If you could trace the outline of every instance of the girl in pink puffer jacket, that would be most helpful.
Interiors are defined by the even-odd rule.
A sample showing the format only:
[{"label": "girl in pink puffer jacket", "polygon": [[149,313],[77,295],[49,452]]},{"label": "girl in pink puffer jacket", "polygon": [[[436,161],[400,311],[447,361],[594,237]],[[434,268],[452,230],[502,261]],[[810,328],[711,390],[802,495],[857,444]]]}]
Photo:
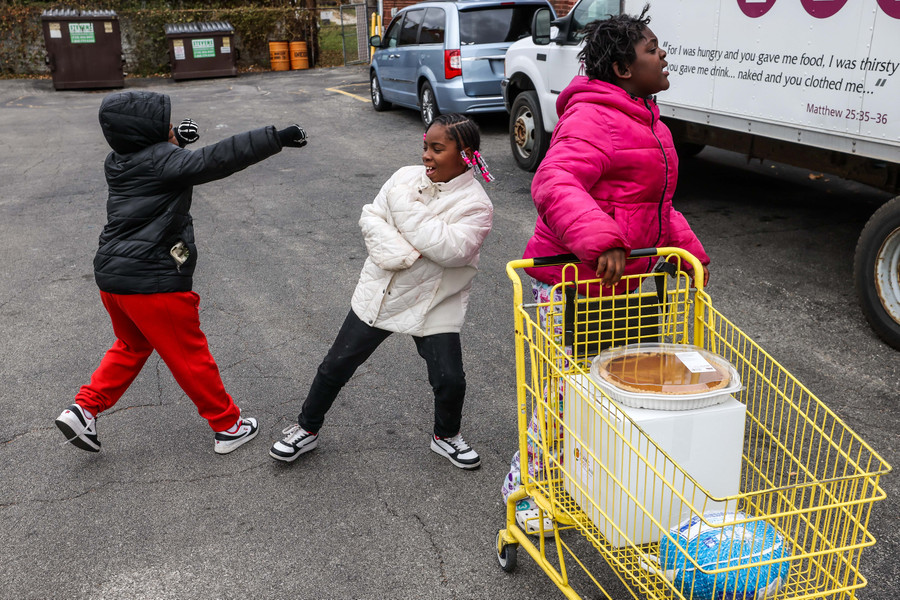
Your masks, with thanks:
[{"label": "girl in pink puffer jacket", "polygon": [[[677,181],[678,159],[670,130],[662,122],[653,95],[669,88],[666,53],[649,27],[648,5],[639,16],[622,15],[591,23],[585,29],[584,46],[580,54],[586,76],[576,76],[557,98],[557,111],[560,116],[547,153],[533,178],[532,193],[538,215],[533,235],[525,247],[524,258],[573,253],[582,261],[576,266],[578,280],[600,279],[578,292],[593,297],[627,292],[621,282],[622,276],[650,272],[657,258],[625,260],[632,249],[666,246],[675,246],[688,250],[702,262],[704,283],[708,282],[708,256],[682,214],[671,204]],[[562,282],[562,265],[525,269],[533,279],[534,300],[542,304],[552,300],[552,286]],[[518,452],[502,488],[504,499],[520,485]],[[537,528],[533,518],[538,512],[527,499],[521,502],[520,511],[527,514],[529,532]],[[529,444],[529,469],[533,475],[541,465],[536,448]],[[538,435],[533,419],[531,435]]]},{"label": "girl in pink puffer jacket", "polygon": [[[648,26],[647,7],[639,17],[623,15],[587,25],[582,58],[587,76],[576,76],[556,101],[559,118],[548,152],[533,178],[532,193],[538,213],[535,230],[524,251],[524,258],[573,253],[583,262],[578,268],[578,279],[600,278],[605,286],[617,283],[623,274],[649,272],[655,259],[631,260],[626,268],[625,258],[631,249],[674,245],[690,251],[706,266],[710,260],[682,214],[673,208],[672,197],[676,188],[678,160],[670,130],[660,120],[660,113],[652,95],[669,88],[666,55]],[[537,281],[552,285],[560,282],[562,267],[542,267],[526,270]]]}]

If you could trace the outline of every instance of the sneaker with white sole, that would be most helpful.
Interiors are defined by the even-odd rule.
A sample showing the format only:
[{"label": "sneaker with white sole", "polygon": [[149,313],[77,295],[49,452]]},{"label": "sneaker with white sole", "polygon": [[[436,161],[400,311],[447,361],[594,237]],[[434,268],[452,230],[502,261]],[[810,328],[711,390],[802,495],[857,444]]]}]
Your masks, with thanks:
[{"label": "sneaker with white sole", "polygon": [[303,428],[298,424],[294,424],[281,431],[285,436],[283,439],[275,442],[269,452],[270,456],[275,459],[286,462],[291,462],[299,456],[316,448],[318,439],[318,434],[311,433]]},{"label": "sneaker with white sole", "polygon": [[96,418],[87,416],[83,408],[76,404],[72,404],[62,412],[55,422],[56,426],[60,429],[70,443],[81,449],[92,452],[100,452],[101,445],[97,437]]},{"label": "sneaker with white sole", "polygon": [[232,452],[242,445],[251,440],[258,434],[258,424],[256,419],[251,417],[241,417],[239,424],[235,427],[236,431],[229,430],[215,433],[215,452],[219,454],[226,454]]},{"label": "sneaker with white sole", "polygon": [[463,469],[476,469],[480,467],[481,461],[479,455],[465,442],[460,433],[452,437],[440,437],[433,435],[431,441],[431,449],[435,452],[445,457],[456,466]]}]

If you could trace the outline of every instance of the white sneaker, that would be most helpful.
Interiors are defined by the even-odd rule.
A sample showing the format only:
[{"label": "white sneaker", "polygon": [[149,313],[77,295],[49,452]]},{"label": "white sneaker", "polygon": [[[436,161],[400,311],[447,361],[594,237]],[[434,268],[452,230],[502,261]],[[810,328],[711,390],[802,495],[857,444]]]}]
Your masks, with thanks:
[{"label": "white sneaker", "polygon": [[88,416],[78,404],[72,404],[60,414],[55,423],[66,437],[68,441],[77,447],[90,452],[100,452],[101,445],[97,437],[96,418]]},{"label": "white sneaker", "polygon": [[226,454],[231,452],[252,439],[258,434],[258,424],[256,419],[249,417],[241,417],[240,422],[236,432],[231,433],[227,432],[219,432],[215,433],[215,452],[219,454]]},{"label": "white sneaker", "polygon": [[291,462],[299,456],[316,448],[318,439],[317,434],[312,433],[304,429],[298,424],[293,424],[283,430],[284,438],[274,443],[269,453],[271,457],[284,462]]},{"label": "white sneaker", "polygon": [[432,436],[431,443],[431,449],[435,452],[447,458],[451,463],[460,468],[465,469],[477,469],[481,463],[479,455],[467,444],[460,434],[450,437],[444,437]]}]

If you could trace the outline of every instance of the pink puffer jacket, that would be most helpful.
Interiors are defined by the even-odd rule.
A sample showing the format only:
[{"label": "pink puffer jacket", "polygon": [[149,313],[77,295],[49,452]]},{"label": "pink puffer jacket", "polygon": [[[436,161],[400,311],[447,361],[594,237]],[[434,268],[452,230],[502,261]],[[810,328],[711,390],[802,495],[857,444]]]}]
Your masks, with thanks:
[{"label": "pink puffer jacket", "polygon": [[[531,190],[538,215],[534,233],[524,252],[525,259],[573,252],[584,264],[578,265],[578,279],[595,279],[596,262],[602,252],[617,247],[627,250],[650,247],[675,246],[688,250],[705,265],[710,260],[682,214],[674,209],[672,202],[677,180],[678,160],[670,131],[659,119],[659,110],[654,101],[634,97],[616,85],[578,75],[557,99],[557,110],[560,116],[546,156],[535,174]],[[562,267],[527,268],[528,274],[544,283],[555,284],[561,281]],[[649,272],[657,260],[653,259],[627,260],[625,275]],[[590,289],[590,295],[599,295],[599,289]]]}]

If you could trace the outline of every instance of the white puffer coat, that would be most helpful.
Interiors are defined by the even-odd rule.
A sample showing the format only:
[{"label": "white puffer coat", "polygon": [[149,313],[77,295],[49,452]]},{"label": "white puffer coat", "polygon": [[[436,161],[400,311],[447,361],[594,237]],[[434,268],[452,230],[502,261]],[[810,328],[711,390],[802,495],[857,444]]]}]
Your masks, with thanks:
[{"label": "white puffer coat", "polygon": [[408,166],[400,169],[386,182],[373,202],[364,206],[359,224],[364,234],[368,255],[352,298],[351,308],[361,320],[371,326],[394,332],[422,336],[460,331],[465,315],[472,281],[477,272],[480,249],[492,226],[492,204],[471,169],[447,183],[433,183],[426,177],[424,166]]}]

